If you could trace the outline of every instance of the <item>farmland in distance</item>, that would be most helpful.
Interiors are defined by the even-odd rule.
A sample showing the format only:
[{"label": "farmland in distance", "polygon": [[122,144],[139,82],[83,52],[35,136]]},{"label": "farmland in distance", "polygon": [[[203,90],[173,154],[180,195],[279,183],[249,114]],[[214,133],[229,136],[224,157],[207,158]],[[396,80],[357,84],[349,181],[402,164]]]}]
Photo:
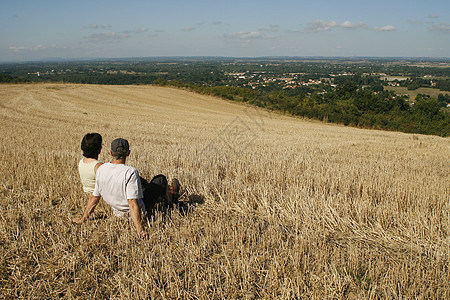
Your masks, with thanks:
[{"label": "farmland in distance", "polygon": [[418,94],[424,94],[432,96],[430,97],[438,98],[439,94],[447,95],[450,94],[450,93],[441,91],[435,89],[429,88],[419,88],[415,90],[409,90],[405,87],[398,87],[388,86],[384,88],[387,90],[393,91],[396,93],[400,95],[408,95],[409,99],[413,100],[414,98],[415,100]]},{"label": "farmland in distance", "polygon": [[[26,84],[22,85],[0,85],[1,152],[0,291],[5,298],[182,298],[250,298],[442,298],[449,298],[449,206],[450,143],[448,138],[352,128],[295,118],[177,89],[149,86],[110,86],[63,84]],[[157,214],[155,219],[146,225],[151,239],[140,242],[131,223],[114,219],[108,206],[102,202],[90,220],[80,226],[71,224],[72,217],[81,215],[87,200],[78,177],[77,164],[81,157],[80,144],[83,134],[98,131],[104,138],[103,161],[107,161],[110,142],[118,136],[130,140],[131,155],[127,164],[137,167],[142,177],[149,178],[160,173],[179,178],[184,188],[183,201],[191,210],[183,214],[176,209],[169,215]]]}]

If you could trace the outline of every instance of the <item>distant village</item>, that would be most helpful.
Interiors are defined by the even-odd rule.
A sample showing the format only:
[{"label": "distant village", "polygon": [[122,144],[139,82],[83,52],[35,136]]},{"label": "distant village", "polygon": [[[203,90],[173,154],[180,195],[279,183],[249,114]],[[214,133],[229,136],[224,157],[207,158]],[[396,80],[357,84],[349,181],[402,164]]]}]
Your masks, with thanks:
[{"label": "distant village", "polygon": [[[326,85],[335,88],[334,78],[344,76],[354,76],[359,74],[347,72],[332,74],[328,74],[328,77],[322,77],[318,79],[306,79],[310,73],[297,73],[277,74],[264,71],[253,72],[249,71],[243,72],[225,72],[224,75],[228,78],[228,82],[235,86],[249,87],[253,89],[276,85],[284,89],[294,89],[307,86],[313,86]],[[40,77],[43,76],[80,74],[131,75],[144,75],[148,74],[155,75],[164,76],[169,74],[169,72],[137,72],[133,70],[121,69],[102,69],[79,70],[75,69],[55,70],[56,69],[32,72],[28,72],[27,75]],[[410,79],[406,76],[391,76],[385,73],[363,73],[358,75],[363,77],[370,76],[378,78],[388,86],[397,87],[401,87],[401,82]],[[431,87],[435,86],[437,82],[433,82],[433,75],[423,75],[424,79],[429,79]],[[207,83],[202,84],[207,85]]]},{"label": "distant village", "polygon": [[[226,75],[232,78],[236,81],[246,81],[248,82],[241,85],[248,86],[254,89],[258,87],[265,87],[272,84],[276,84],[286,89],[290,88],[293,89],[306,86],[323,85],[321,84],[328,85],[332,87],[337,87],[334,83],[334,77],[343,76],[353,76],[356,74],[345,72],[346,73],[329,74],[329,77],[323,77],[319,79],[310,79],[304,80],[301,78],[307,77],[308,73],[290,73],[286,76],[279,76],[272,74],[265,74],[265,72],[254,73],[244,72],[242,73],[226,73]],[[408,77],[390,76],[384,73],[363,73],[362,76],[373,76],[378,77],[381,81],[385,82],[390,86],[400,86],[400,82],[408,79]],[[432,77],[430,74],[424,77]]]},{"label": "distant village", "polygon": [[169,82],[173,81],[207,87],[221,86],[244,87],[256,90],[267,89],[303,90],[306,94],[317,93],[327,93],[346,81],[352,81],[364,88],[370,88],[376,93],[388,89],[405,94],[405,87],[409,90],[416,90],[421,87],[432,88],[447,94],[450,89],[450,62],[425,62],[378,61],[366,60],[362,61],[318,60],[279,60],[265,61],[238,59],[234,61],[206,60],[190,60],[181,58],[173,61],[104,61],[53,63],[42,63],[30,64],[28,70],[25,69],[26,65],[11,66],[13,70],[10,74],[32,81],[50,81],[104,84],[151,84],[161,80]]}]

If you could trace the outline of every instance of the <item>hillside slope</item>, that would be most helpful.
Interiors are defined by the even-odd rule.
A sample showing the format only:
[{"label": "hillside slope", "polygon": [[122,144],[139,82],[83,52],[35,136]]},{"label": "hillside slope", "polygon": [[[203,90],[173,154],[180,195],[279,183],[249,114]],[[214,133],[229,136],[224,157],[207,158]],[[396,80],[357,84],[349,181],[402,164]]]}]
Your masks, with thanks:
[{"label": "hillside slope", "polygon": [[[50,84],[0,85],[1,152],[0,185],[2,217],[0,221],[0,292],[7,297],[154,298],[262,298],[336,297],[441,298],[449,297],[448,281],[450,141],[444,138],[351,128],[298,119],[176,89],[148,86],[106,86]],[[87,198],[82,192],[76,167],[81,156],[80,141],[86,132],[100,132],[105,140],[101,158],[106,161],[110,142],[117,137],[128,138],[132,147],[128,164],[135,166],[146,179],[159,173],[179,178],[186,190],[183,199],[193,210],[183,216],[176,211],[169,217],[158,214],[154,222],[149,223],[150,241],[137,241],[132,225],[115,219],[106,204],[100,205],[93,219],[80,226],[71,225],[70,218],[81,214]]]}]

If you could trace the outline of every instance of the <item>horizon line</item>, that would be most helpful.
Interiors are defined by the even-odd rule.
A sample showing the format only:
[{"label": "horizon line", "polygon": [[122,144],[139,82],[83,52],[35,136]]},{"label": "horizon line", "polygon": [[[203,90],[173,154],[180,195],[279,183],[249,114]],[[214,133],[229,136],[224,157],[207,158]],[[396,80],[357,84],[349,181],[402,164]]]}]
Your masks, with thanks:
[{"label": "horizon line", "polygon": [[334,59],[338,60],[347,59],[363,59],[374,60],[378,59],[383,60],[422,60],[431,61],[450,60],[450,57],[438,57],[416,56],[285,56],[281,55],[265,56],[220,56],[208,55],[186,56],[181,56],[174,55],[170,56],[141,56],[119,57],[90,57],[68,58],[46,58],[27,60],[5,61],[0,61],[0,64],[29,63],[73,62],[84,62],[126,60],[152,60],[173,59],[177,60],[184,59],[227,59],[231,60],[240,59],[256,60],[269,59],[308,59],[312,60],[317,59]]}]

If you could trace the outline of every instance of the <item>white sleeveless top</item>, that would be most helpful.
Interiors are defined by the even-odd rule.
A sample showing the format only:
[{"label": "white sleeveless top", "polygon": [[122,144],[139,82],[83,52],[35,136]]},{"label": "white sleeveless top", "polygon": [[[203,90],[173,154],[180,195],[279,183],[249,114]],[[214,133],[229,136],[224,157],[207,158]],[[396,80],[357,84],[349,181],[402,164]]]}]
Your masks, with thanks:
[{"label": "white sleeveless top", "polygon": [[96,174],[95,173],[95,166],[101,161],[96,160],[89,163],[84,163],[82,158],[79,163],[78,168],[84,192],[91,194],[93,193],[95,185]]}]

